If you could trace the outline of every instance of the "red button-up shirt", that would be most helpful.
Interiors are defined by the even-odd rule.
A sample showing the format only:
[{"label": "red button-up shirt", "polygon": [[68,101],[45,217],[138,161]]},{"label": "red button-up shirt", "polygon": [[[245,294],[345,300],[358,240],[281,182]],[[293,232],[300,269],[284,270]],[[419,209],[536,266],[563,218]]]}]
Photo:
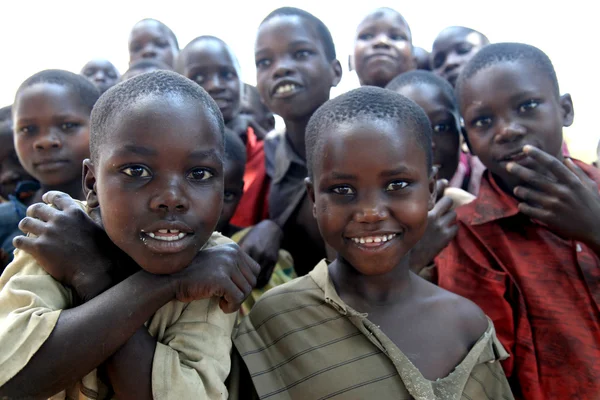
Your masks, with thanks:
[{"label": "red button-up shirt", "polygon": [[[600,399],[600,257],[584,244],[561,236],[519,212],[517,199],[501,191],[488,170],[484,175],[478,197],[475,201],[457,210],[459,228],[457,236],[435,260],[439,286],[472,300],[493,320],[500,340],[512,356],[503,364],[516,397],[527,399]],[[600,186],[600,172],[576,160],[577,165]]]}]

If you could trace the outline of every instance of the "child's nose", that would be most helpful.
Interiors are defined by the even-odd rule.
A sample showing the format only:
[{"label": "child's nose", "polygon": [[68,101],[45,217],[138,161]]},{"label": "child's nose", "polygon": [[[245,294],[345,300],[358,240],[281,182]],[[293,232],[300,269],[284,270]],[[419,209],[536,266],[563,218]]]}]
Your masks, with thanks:
[{"label": "child's nose", "polygon": [[359,206],[355,213],[355,221],[361,223],[376,223],[384,220],[388,217],[388,212],[384,202],[378,197],[380,196],[366,196],[359,202]]},{"label": "child's nose", "polygon": [[518,139],[526,133],[526,129],[522,125],[515,121],[509,120],[503,120],[501,119],[498,121],[497,132],[495,136],[495,141],[498,143],[504,143],[513,141]]},{"label": "child's nose", "polygon": [[378,48],[389,48],[390,46],[390,39],[387,34],[383,33],[381,33],[376,36],[375,37],[375,42],[374,47]]},{"label": "child's nose", "polygon": [[182,189],[180,183],[176,180],[173,181],[158,190],[156,195],[150,200],[150,207],[153,211],[164,212],[183,212],[189,210],[189,202]]},{"label": "child's nose", "polygon": [[293,69],[291,60],[285,59],[281,60],[279,60],[275,66],[274,73],[274,77],[277,78],[281,78],[292,75],[294,70]]},{"label": "child's nose", "polygon": [[48,150],[54,148],[61,148],[61,142],[58,134],[52,129],[49,129],[45,132],[43,132],[39,135],[37,137],[34,143],[34,147],[39,150]]}]

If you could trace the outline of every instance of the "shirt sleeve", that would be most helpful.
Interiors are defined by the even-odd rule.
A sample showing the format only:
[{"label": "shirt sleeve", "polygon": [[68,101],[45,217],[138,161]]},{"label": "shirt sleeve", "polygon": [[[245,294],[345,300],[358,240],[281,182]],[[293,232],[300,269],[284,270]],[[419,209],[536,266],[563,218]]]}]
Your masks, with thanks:
[{"label": "shirt sleeve", "polygon": [[0,387],[21,371],[50,335],[56,324],[62,309],[69,308],[72,303],[72,293],[66,288],[44,271],[31,255],[17,249],[13,262],[9,264],[0,278],[0,350]]},{"label": "shirt sleeve", "polygon": [[[148,326],[149,332],[158,339],[153,361],[152,378],[152,386],[153,398],[158,400],[203,399],[228,399],[228,393],[225,382],[230,371],[232,342],[231,336],[236,319],[237,313],[226,314],[220,309],[218,297],[185,303],[172,301],[161,308],[153,317]],[[206,248],[233,241],[219,234],[213,234]]]},{"label": "shirt sleeve", "polygon": [[515,332],[514,311],[509,300],[511,294],[509,277],[499,266],[493,255],[469,228],[459,222],[458,234],[455,238],[435,259],[438,285],[443,288],[466,298],[478,305],[492,320],[496,329],[497,336],[504,347],[511,356],[503,362],[507,378],[511,376],[514,362],[515,338]]}]

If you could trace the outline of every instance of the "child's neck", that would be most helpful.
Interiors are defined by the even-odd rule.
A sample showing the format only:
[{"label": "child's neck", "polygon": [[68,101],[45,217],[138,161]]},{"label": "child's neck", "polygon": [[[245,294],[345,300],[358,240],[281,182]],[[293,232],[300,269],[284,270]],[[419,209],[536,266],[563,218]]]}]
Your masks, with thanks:
[{"label": "child's neck", "polygon": [[286,130],[286,134],[293,148],[298,155],[304,160],[306,160],[305,141],[306,127],[310,119],[311,115],[310,115],[302,119],[292,120],[286,120],[285,123]]},{"label": "child's neck", "polygon": [[374,307],[386,306],[399,303],[411,295],[412,281],[407,256],[402,260],[400,264],[391,271],[383,275],[369,276],[362,274],[346,261],[338,257],[329,267],[330,276],[338,294],[347,304],[359,311]]},{"label": "child's neck", "polygon": [[83,193],[81,181],[74,181],[60,185],[54,185],[50,186],[42,184],[40,189],[36,193],[35,195],[30,198],[27,205],[42,202],[42,195],[49,191],[59,191],[63,192],[67,194],[73,198],[79,200],[85,200],[85,197]]}]

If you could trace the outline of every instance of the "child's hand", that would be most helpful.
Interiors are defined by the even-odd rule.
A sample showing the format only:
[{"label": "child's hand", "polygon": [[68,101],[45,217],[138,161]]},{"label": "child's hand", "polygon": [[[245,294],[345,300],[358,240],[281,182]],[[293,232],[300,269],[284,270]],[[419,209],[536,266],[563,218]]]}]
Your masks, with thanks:
[{"label": "child's hand", "polygon": [[172,275],[175,280],[175,291],[177,300],[184,302],[215,297],[221,298],[220,307],[224,312],[229,313],[237,311],[250,293],[256,284],[256,279],[260,271],[258,264],[236,245],[232,243],[213,247],[200,251],[188,267]]},{"label": "child's hand", "polygon": [[518,206],[522,213],[555,229],[560,233],[572,239],[581,241],[596,249],[600,248],[600,196],[597,184],[568,158],[562,163],[557,159],[546,153],[532,146],[524,146],[523,151],[540,166],[536,168],[543,173],[530,169],[516,163],[509,163],[506,168],[508,172],[525,182],[527,186],[517,186],[514,190],[515,196],[523,200]]},{"label": "child's hand", "polygon": [[411,270],[418,274],[422,269],[430,264],[433,260],[449,243],[456,235],[458,228],[456,224],[456,213],[452,210],[453,202],[449,197],[441,197],[437,202],[432,210],[428,214],[428,224],[425,233],[418,243],[413,248],[411,254]]},{"label": "child's hand", "polygon": [[283,238],[283,233],[280,227],[274,222],[270,220],[264,220],[252,228],[239,243],[239,246],[253,259],[261,266],[261,272],[257,281],[256,287],[261,288],[265,286],[269,281],[275,266],[278,259],[281,242]]},{"label": "child's hand", "polygon": [[15,247],[31,254],[49,274],[62,283],[73,288],[81,301],[85,302],[112,286],[111,271],[115,259],[119,256],[125,256],[110,240],[103,229],[95,223],[71,197],[64,193],[53,191],[45,194],[42,200],[49,204],[37,203],[28,208],[27,215],[18,226],[23,232],[36,236],[17,236],[13,242]]}]

